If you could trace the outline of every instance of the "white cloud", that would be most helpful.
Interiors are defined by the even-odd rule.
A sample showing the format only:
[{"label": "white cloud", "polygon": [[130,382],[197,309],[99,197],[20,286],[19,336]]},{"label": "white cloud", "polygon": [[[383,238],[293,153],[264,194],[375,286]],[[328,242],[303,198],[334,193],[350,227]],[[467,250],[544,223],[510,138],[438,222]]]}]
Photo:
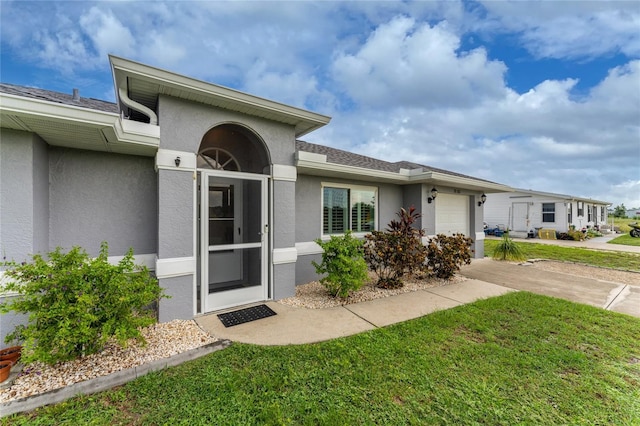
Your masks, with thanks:
[{"label": "white cloud", "polygon": [[397,17],[377,28],[363,45],[354,53],[338,53],[333,65],[333,77],[343,85],[344,89],[354,100],[369,107],[396,105],[428,107],[469,106],[491,97],[502,97],[505,92],[503,77],[506,68],[502,62],[488,60],[485,49],[480,48],[467,52],[459,52],[460,38],[448,30],[446,21],[431,27],[428,23],[418,24],[413,18]]},{"label": "white cloud", "polygon": [[123,25],[119,19],[115,16],[111,10],[102,10],[97,7],[92,7],[89,12],[80,16],[79,23],[84,33],[92,42],[93,48],[96,50],[99,57],[105,57],[109,54],[115,52],[124,56],[131,56],[134,52],[133,44],[134,40],[131,31]]},{"label": "white cloud", "polygon": [[[483,5],[465,2],[50,2],[51,8],[28,2],[2,2],[0,34],[3,52],[43,70],[48,78],[63,82],[80,81],[97,96],[113,90],[106,52],[334,116],[330,125],[305,139],[392,161],[411,160],[516,186],[597,198],[640,205],[637,181],[640,152],[640,52],[640,2],[488,2]],[[626,64],[613,68],[596,87],[586,87],[572,71],[572,61],[562,61],[566,68],[560,80],[541,75],[541,83],[520,93],[509,86],[510,76],[500,51],[480,45],[496,35],[505,35],[538,58],[609,59],[620,52],[630,57]],[[471,36],[473,49],[465,48]],[[38,85],[51,88],[45,80]]]},{"label": "white cloud", "polygon": [[640,53],[640,3],[635,1],[570,1],[560,2],[482,1],[488,13],[484,22],[475,21],[472,25],[502,32],[519,32],[526,48],[534,55],[541,58],[589,58],[621,52],[629,57],[637,57]]}]

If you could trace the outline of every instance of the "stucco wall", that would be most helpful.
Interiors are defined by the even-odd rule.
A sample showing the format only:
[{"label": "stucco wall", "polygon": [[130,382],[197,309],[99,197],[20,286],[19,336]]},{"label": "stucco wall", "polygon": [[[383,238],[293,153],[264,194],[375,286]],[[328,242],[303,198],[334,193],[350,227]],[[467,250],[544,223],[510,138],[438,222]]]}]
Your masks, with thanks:
[{"label": "stucco wall", "polygon": [[296,183],[287,181],[275,181],[273,185],[273,220],[272,227],[274,248],[286,248],[295,246],[296,236],[296,229],[295,224],[296,210],[292,207],[296,205],[296,191],[295,189]]},{"label": "stucco wall", "polygon": [[321,237],[322,219],[322,182],[374,187],[378,187],[378,225],[378,229],[384,229],[390,221],[397,218],[396,214],[403,205],[403,191],[401,186],[360,181],[339,179],[299,174],[296,183],[296,214],[295,218],[296,242],[309,242]]},{"label": "stucco wall", "polygon": [[[264,170],[269,170],[267,163],[290,166],[294,165],[295,133],[292,126],[161,95],[158,108],[161,131],[160,149],[197,153],[206,134],[208,138],[216,136],[210,130],[224,124],[235,124],[249,130],[259,140],[266,150],[266,156],[257,156],[266,160]],[[158,179],[159,203],[159,217],[158,256],[160,260],[172,258],[184,263],[192,256],[196,230],[193,223],[193,200],[196,195],[193,184],[193,173],[174,170],[160,170]],[[295,182],[275,181],[272,186],[272,201],[274,211],[270,231],[273,235],[273,248],[289,248],[295,245],[295,211],[292,207],[295,202]],[[173,299],[162,302],[160,306],[160,319],[165,320],[184,317],[189,311],[193,315],[193,293],[192,289],[193,275],[184,270],[180,276],[160,279],[160,285],[170,290]],[[294,287],[294,264],[274,265],[274,298],[292,296]],[[251,152],[233,153],[237,158],[242,171],[261,169],[255,165],[244,167],[242,155],[256,157]],[[233,133],[238,128],[217,128],[214,133],[219,130]],[[231,152],[233,147],[223,147]],[[221,135],[222,141],[229,140]]]},{"label": "stucco wall", "polygon": [[59,246],[67,249],[75,245],[81,246],[91,255],[97,255],[102,241],[109,242],[109,254],[115,256],[123,255],[131,246],[136,254],[157,253],[157,179],[152,158],[52,147],[50,151],[49,165],[50,169],[50,249]]},{"label": "stucco wall", "polygon": [[[4,347],[8,345],[5,342],[5,337],[10,333],[14,331],[16,326],[21,325],[27,325],[28,321],[28,315],[14,312],[8,312],[10,313],[0,314],[0,347]],[[0,295],[0,303],[4,303],[12,301],[15,296],[4,296]],[[12,342],[17,344],[22,342]]]},{"label": "stucco wall", "polygon": [[47,144],[35,135],[33,146],[33,246],[34,252],[39,252],[43,253],[49,251],[49,219],[50,215],[49,208],[50,201],[49,194],[49,149]]},{"label": "stucco wall", "polygon": [[[418,212],[422,215],[423,202],[422,198],[423,198],[422,184],[415,184],[411,185],[403,186],[403,203],[402,207],[409,210],[411,206],[415,207],[417,212]],[[419,229],[423,228],[422,216],[415,222],[414,226]]]},{"label": "stucco wall", "polygon": [[[296,183],[295,193],[296,211],[295,220],[296,242],[302,244],[308,249],[311,242],[321,237],[322,221],[322,182],[328,183],[347,184],[362,186],[374,186],[378,188],[378,229],[385,229],[389,222],[397,218],[396,214],[404,204],[403,188],[397,185],[374,183],[370,182],[330,178],[299,174]],[[314,268],[310,263],[314,261],[320,262],[319,248],[313,253],[299,253],[295,269],[295,279],[296,285],[303,284],[318,278]]]},{"label": "stucco wall", "polygon": [[159,122],[162,129],[161,148],[196,153],[204,135],[212,128],[221,124],[230,123],[239,124],[251,130],[263,140],[269,152],[269,156],[273,164],[293,165],[295,148],[295,134],[292,126],[217,108],[165,96],[161,96],[159,100]]},{"label": "stucco wall", "polygon": [[2,129],[1,138],[0,173],[2,184],[0,207],[0,239],[2,254],[8,260],[21,261],[27,259],[29,255],[33,253],[33,204],[32,189],[33,185],[32,166],[32,143],[34,136],[28,133]]},{"label": "stucco wall", "polygon": [[48,249],[48,177],[47,146],[36,134],[1,128],[0,142],[0,254],[8,260],[22,261],[30,259],[31,255]]},{"label": "stucco wall", "polygon": [[315,271],[315,267],[312,265],[312,261],[319,263],[321,262],[321,254],[313,254],[311,255],[307,255],[299,256],[295,266],[295,281],[296,285],[300,285],[305,284],[318,279],[318,275]]},{"label": "stucco wall", "polygon": [[194,205],[193,172],[158,170],[159,227],[154,231],[158,233],[158,257],[162,259],[167,258],[176,258],[193,256],[193,235]]}]

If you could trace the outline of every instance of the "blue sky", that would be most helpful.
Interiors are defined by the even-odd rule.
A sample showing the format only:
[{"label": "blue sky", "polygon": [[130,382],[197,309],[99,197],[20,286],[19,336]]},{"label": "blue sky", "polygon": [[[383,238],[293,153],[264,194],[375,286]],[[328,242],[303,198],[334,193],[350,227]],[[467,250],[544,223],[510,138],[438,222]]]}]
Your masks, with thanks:
[{"label": "blue sky", "polygon": [[173,1],[58,2],[4,1],[0,3],[1,81],[70,93],[78,87],[82,96],[114,100],[113,85],[107,55],[112,54],[332,116],[331,124],[303,139],[391,161],[410,160],[522,188],[582,196],[640,208],[640,1],[455,2],[326,2],[322,1],[256,2]]}]

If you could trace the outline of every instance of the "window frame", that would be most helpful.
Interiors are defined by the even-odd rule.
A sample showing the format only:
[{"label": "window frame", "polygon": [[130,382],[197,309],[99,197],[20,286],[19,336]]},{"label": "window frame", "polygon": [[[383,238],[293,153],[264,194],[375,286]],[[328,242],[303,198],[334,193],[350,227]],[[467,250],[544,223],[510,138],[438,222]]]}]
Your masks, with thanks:
[{"label": "window frame", "polygon": [[[320,231],[321,239],[326,240],[330,239],[331,236],[340,236],[345,234],[343,233],[324,234],[324,208],[325,204],[324,195],[325,188],[344,189],[348,190],[348,206],[347,223],[346,230],[352,230],[352,209],[354,205],[352,195],[352,191],[370,191],[374,193],[374,230],[379,230],[379,223],[378,219],[379,215],[379,188],[376,186],[368,186],[353,184],[329,182],[321,182],[320,199]],[[357,237],[363,237],[372,231],[366,231],[364,232],[353,232],[353,235]]]},{"label": "window frame", "polygon": [[[556,203],[552,202],[543,202],[541,203],[542,223],[555,223],[556,209]],[[552,214],[553,216],[553,221],[545,220],[545,215],[549,215]],[[547,206],[549,205],[553,206],[553,211],[545,211],[545,206]]]}]

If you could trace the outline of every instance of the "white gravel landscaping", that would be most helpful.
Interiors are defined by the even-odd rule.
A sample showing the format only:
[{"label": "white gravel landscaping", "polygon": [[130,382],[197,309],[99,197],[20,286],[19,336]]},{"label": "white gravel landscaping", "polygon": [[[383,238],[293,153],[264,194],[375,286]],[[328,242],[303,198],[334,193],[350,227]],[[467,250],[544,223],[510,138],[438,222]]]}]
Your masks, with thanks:
[{"label": "white gravel landscaping", "polygon": [[64,387],[76,383],[103,376],[171,356],[212,343],[218,340],[205,332],[192,320],[176,320],[169,322],[156,324],[143,329],[142,333],[146,340],[146,347],[134,342],[125,349],[115,344],[109,344],[104,351],[75,360],[56,364],[52,366],[40,363],[34,363],[24,367],[23,371],[8,388],[0,389],[0,403],[7,402]]}]

